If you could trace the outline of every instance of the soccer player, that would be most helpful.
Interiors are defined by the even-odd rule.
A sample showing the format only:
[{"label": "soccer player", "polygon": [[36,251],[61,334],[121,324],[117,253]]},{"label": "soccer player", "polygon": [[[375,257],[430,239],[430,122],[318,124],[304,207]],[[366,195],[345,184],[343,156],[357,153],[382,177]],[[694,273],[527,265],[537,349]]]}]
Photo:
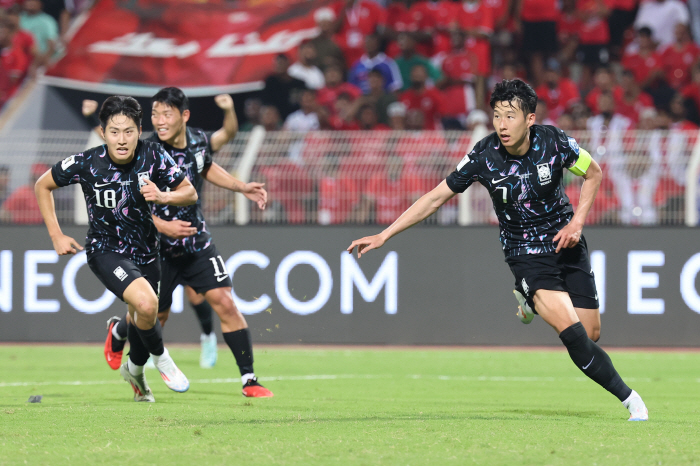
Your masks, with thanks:
[{"label": "soccer player", "polygon": [[90,225],[86,240],[88,264],[100,281],[112,292],[127,304],[131,322],[128,326],[127,337],[131,346],[128,361],[120,367],[121,376],[132,385],[135,401],[155,402],[154,397],[145,379],[144,366],[150,353],[166,385],[174,391],[183,392],[189,388],[189,381],[178,368],[163,345],[161,325],[157,318],[159,288],[160,284],[159,237],[151,215],[153,204],[184,206],[194,204],[197,200],[196,190],[173,160],[158,143],[140,140],[142,113],[141,107],[134,98],[122,96],[112,96],[105,101],[99,113],[102,135],[106,143],[65,159],[55,165],[41,176],[34,187],[41,212],[56,251],[59,255],[74,254],[83,249],[75,239],[63,234],[57,220],[52,191],[69,184],[80,183],[86,199]]},{"label": "soccer player", "polygon": [[[232,300],[232,284],[223,259],[213,242],[204,220],[200,201],[195,205],[176,208],[164,206],[155,206],[153,219],[161,235],[161,259],[162,277],[161,298],[159,304],[159,319],[163,325],[167,319],[171,308],[173,289],[181,283],[192,287],[196,293],[201,294],[220,317],[223,337],[233,354],[241,373],[244,397],[273,397],[272,392],[259,384],[253,370],[253,356],[250,332],[245,319]],[[217,95],[214,100],[224,112],[224,122],[222,128],[212,134],[186,125],[190,117],[189,100],[179,88],[169,87],[160,90],[152,99],[152,122],[155,132],[148,140],[162,145],[200,193],[205,180],[230,191],[242,193],[262,209],[266,207],[267,193],[261,183],[244,183],[236,179],[220,166],[212,161],[212,154],[234,137],[238,129],[232,98],[227,94]],[[107,357],[119,358],[124,344],[118,345],[118,340],[124,337],[123,329],[124,324],[110,325],[105,348],[106,356],[111,348],[116,353]],[[216,345],[215,334],[211,332],[214,347]]]},{"label": "soccer player", "polygon": [[[355,240],[347,249],[350,254],[357,246],[358,257],[381,246],[393,236],[425,219],[456,194],[464,191],[476,180],[489,191],[499,222],[501,243],[516,284],[515,294],[520,304],[520,317],[526,324],[532,319],[535,311],[556,330],[574,363],[590,378],[617,397],[630,412],[630,421],[648,420],[648,412],[640,396],[623,382],[606,352],[595,343],[599,338],[600,322],[598,299],[585,239],[581,235],[584,222],[602,180],[601,169],[588,153],[562,131],[552,126],[535,125],[536,93],[529,85],[518,79],[497,83],[489,102],[494,111],[493,122],[496,131],[479,142],[462,160],[453,173],[409,208],[391,225],[379,234]],[[564,168],[584,178],[579,205],[575,213],[563,189],[562,180]]]}]

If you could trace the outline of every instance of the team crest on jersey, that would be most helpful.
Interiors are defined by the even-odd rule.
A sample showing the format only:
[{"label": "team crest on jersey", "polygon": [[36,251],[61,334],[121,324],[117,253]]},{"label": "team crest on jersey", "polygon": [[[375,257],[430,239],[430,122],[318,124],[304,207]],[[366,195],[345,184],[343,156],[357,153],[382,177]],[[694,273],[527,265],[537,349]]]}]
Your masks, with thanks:
[{"label": "team crest on jersey", "polygon": [[200,152],[195,153],[195,158],[197,166],[197,172],[200,173],[202,172],[204,164],[204,158],[205,150],[198,151]]},{"label": "team crest on jersey", "polygon": [[69,167],[75,163],[75,157],[73,154],[62,161],[61,166],[62,169],[65,170]]},{"label": "team crest on jersey", "polygon": [[545,185],[551,182],[551,170],[548,163],[537,164],[538,175],[540,184]]},{"label": "team crest on jersey", "polygon": [[146,186],[146,180],[150,180],[149,172],[142,172],[138,173],[138,180],[139,188]]},{"label": "team crest on jersey", "polygon": [[574,138],[570,137],[568,139],[570,147],[574,152],[578,155],[580,151],[580,148],[577,142]]}]

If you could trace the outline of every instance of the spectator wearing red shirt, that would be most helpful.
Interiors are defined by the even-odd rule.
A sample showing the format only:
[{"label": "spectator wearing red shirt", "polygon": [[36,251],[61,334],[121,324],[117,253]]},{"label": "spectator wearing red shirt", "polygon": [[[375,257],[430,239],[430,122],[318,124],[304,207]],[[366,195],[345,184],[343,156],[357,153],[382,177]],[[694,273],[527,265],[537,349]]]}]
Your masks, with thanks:
[{"label": "spectator wearing red shirt", "polygon": [[22,84],[28,73],[31,63],[31,57],[26,54],[24,50],[18,48],[13,45],[13,33],[7,21],[3,20],[0,23],[0,62],[2,65],[2,72],[4,76],[0,86],[0,101],[4,102],[13,96]]},{"label": "spectator wearing red shirt", "polygon": [[668,115],[669,115],[670,121],[669,129],[685,131],[689,131],[697,133],[698,125],[694,123],[687,118],[689,112],[687,103],[682,94],[676,93],[670,103]]},{"label": "spectator wearing red shirt", "polygon": [[631,120],[636,127],[639,121],[639,115],[647,108],[654,108],[654,103],[652,97],[647,93],[642,91],[641,88],[634,78],[634,74],[629,70],[623,70],[621,87],[616,88],[613,95],[616,105],[617,112],[625,116]]},{"label": "spectator wearing red shirt", "polygon": [[446,53],[451,50],[450,41],[450,33],[458,11],[460,4],[449,0],[443,0],[433,1],[429,0],[427,1],[418,1],[412,5],[412,9],[421,12],[426,18],[425,22],[428,28],[424,30],[432,37],[432,50],[429,56],[435,56],[442,53]]},{"label": "spectator wearing red shirt", "polygon": [[22,11],[21,6],[16,4],[7,11],[6,17],[7,23],[13,35],[13,42],[12,47],[23,51],[31,64],[29,74],[32,75],[36,66],[34,62],[39,53],[34,37],[31,33],[20,28],[20,15]]},{"label": "spectator wearing red shirt", "polygon": [[636,16],[639,0],[613,0],[609,3],[612,10],[609,19],[610,39],[609,43],[612,55],[615,59],[619,59],[625,39],[625,35],[628,30],[633,24]]},{"label": "spectator wearing red shirt", "polygon": [[595,87],[586,95],[585,102],[593,114],[599,114],[598,101],[601,94],[606,93],[614,94],[622,92],[622,88],[617,84],[615,76],[608,67],[600,67],[595,73],[594,79]]},{"label": "spectator wearing red shirt", "polygon": [[637,31],[636,41],[623,56],[622,61],[623,68],[631,70],[634,74],[636,80],[640,85],[644,89],[654,84],[656,80],[663,77],[662,64],[660,55],[658,54],[656,45],[652,38],[651,28],[643,27]]},{"label": "spectator wearing red shirt", "polygon": [[692,78],[690,83],[683,87],[681,93],[685,99],[689,100],[693,103],[694,111],[689,113],[696,115],[700,115],[700,62],[692,66],[691,75]]},{"label": "spectator wearing red shirt", "polygon": [[557,36],[556,25],[559,15],[557,0],[516,0],[514,12],[514,17],[520,19],[516,21],[516,28],[522,32],[522,53],[530,58],[530,75],[535,86],[540,85],[543,80],[545,60],[557,52]]},{"label": "spectator wearing red shirt", "polygon": [[581,22],[576,7],[576,0],[563,0],[562,5],[562,10],[559,18],[557,22],[557,38],[560,50],[559,55],[563,65],[566,66],[570,62],[574,60],[575,54],[578,48],[578,39],[581,28]]},{"label": "spectator wearing red shirt", "polygon": [[343,92],[337,96],[333,102],[330,115],[328,119],[330,128],[334,130],[343,130],[341,131],[355,130],[360,129],[354,119],[354,113],[353,102],[356,98],[347,93]]},{"label": "spectator wearing red shirt", "polygon": [[387,48],[387,55],[394,58],[400,54],[400,50],[396,41],[399,33],[404,32],[410,34],[416,42],[416,47],[417,53],[426,56],[430,56],[432,52],[432,39],[430,32],[433,23],[433,19],[432,15],[426,15],[422,8],[415,6],[420,3],[410,0],[399,0],[391,3],[388,10],[386,27],[387,31],[387,35],[391,40]]},{"label": "spectator wearing red shirt", "polygon": [[484,101],[485,90],[483,80],[480,81],[481,87],[477,92],[474,87],[477,82],[478,57],[471,50],[463,48],[464,36],[461,31],[457,30],[451,33],[453,50],[442,61],[442,70],[445,77],[445,87],[443,91],[444,104],[443,111],[445,117],[458,121],[463,129],[467,115]]},{"label": "spectator wearing red shirt", "polygon": [[547,70],[544,77],[546,81],[535,90],[539,99],[546,104],[548,111],[549,117],[555,120],[575,104],[580,101],[580,96],[578,88],[572,80],[561,76],[560,64],[554,59],[550,59],[547,63]]},{"label": "spectator wearing red shirt", "polygon": [[375,107],[369,104],[363,104],[358,111],[358,122],[360,130],[373,131],[382,131],[391,129],[389,126],[378,122],[378,116]]},{"label": "spectator wearing red shirt", "polygon": [[674,89],[680,89],[690,82],[691,75],[690,71],[694,63],[697,62],[700,55],[700,47],[692,41],[689,25],[678,23],[675,28],[675,35],[676,41],[672,44],[668,45],[661,53],[661,61],[667,83]]},{"label": "spectator wearing red shirt", "polygon": [[334,103],[340,94],[344,93],[349,95],[353,101],[363,93],[357,86],[343,81],[343,73],[341,67],[335,63],[326,67],[324,74],[325,83],[325,87],[318,90],[317,97],[318,103],[332,111]]},{"label": "spectator wearing red shirt", "polygon": [[410,78],[410,88],[400,95],[400,101],[405,104],[408,110],[415,109],[421,110],[425,116],[425,129],[430,130],[435,130],[439,124],[439,120],[443,113],[443,101],[441,93],[436,88],[426,88],[426,83],[428,75],[424,66],[420,65],[416,65],[411,69]]},{"label": "spectator wearing red shirt", "polygon": [[364,39],[365,35],[375,32],[383,33],[387,18],[385,9],[375,2],[370,0],[343,0],[332,6],[338,19],[338,32],[335,37],[336,41],[343,51],[345,56],[345,63],[354,64],[364,53]]},{"label": "spectator wearing red shirt", "polygon": [[386,163],[386,172],[376,174],[371,177],[365,188],[359,210],[359,217],[365,221],[371,221],[372,217],[375,222],[381,224],[389,224],[396,220],[409,206],[423,194],[422,185],[418,179],[406,170],[400,157],[392,156]]},{"label": "spectator wearing red shirt", "polygon": [[491,63],[491,49],[489,40],[494,31],[494,22],[492,9],[488,8],[482,0],[465,0],[458,12],[457,20],[460,28],[465,34],[467,41],[465,46],[478,56],[478,68],[475,73],[480,76],[486,76],[490,74],[492,66]]},{"label": "spectator wearing red shirt", "polygon": [[0,219],[6,222],[25,225],[34,224],[41,224],[43,221],[34,190],[34,186],[39,178],[52,167],[44,164],[36,163],[30,167],[30,182],[18,188],[4,201],[0,207]]},{"label": "spectator wearing red shirt", "polygon": [[577,0],[577,9],[580,21],[579,44],[577,55],[578,61],[583,64],[582,75],[579,83],[582,89],[587,90],[591,88],[591,78],[594,69],[598,66],[607,64],[609,60],[608,44],[610,40],[610,33],[607,19],[611,10],[606,2],[612,0]]}]

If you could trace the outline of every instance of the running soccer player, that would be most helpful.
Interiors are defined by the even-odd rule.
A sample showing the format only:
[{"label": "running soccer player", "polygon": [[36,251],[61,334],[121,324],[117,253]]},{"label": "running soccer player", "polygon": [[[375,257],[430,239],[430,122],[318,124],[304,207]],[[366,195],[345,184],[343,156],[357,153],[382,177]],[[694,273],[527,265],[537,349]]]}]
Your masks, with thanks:
[{"label": "running soccer player", "polygon": [[[600,318],[597,294],[586,243],[581,233],[586,218],[602,180],[602,171],[591,155],[557,127],[535,125],[536,93],[529,85],[518,79],[497,83],[489,102],[494,112],[493,123],[496,131],[477,143],[445,180],[410,207],[391,225],[379,234],[355,240],[347,249],[350,254],[357,246],[358,257],[381,246],[392,237],[425,219],[456,194],[464,191],[476,180],[489,191],[499,222],[501,243],[508,263],[514,276],[521,320],[528,323],[536,313],[555,329],[574,363],[590,378],[617,397],[629,411],[631,421],[648,421],[648,412],[640,396],[624,383],[606,352],[595,343],[599,338]],[[562,180],[564,167],[584,179],[579,206],[575,213],[563,189]]]},{"label": "running soccer player", "polygon": [[52,191],[69,184],[80,183],[86,200],[90,225],[86,240],[88,265],[102,283],[113,293],[127,304],[131,322],[128,326],[127,337],[131,346],[128,361],[120,367],[121,376],[133,387],[135,401],[155,402],[145,377],[144,366],[150,354],[154,355],[154,362],[167,386],[174,391],[183,392],[188,390],[189,382],[173,361],[163,343],[161,325],[157,318],[158,294],[160,285],[159,238],[151,214],[153,204],[184,206],[194,204],[197,200],[196,190],[179,167],[159,144],[148,141],[140,141],[142,113],[140,105],[133,97],[114,96],[108,98],[101,107],[99,118],[105,144],[71,156],[56,164],[36,182],[35,191],[42,215],[58,255],[74,254],[83,249],[75,239],[63,234],[57,220]]},{"label": "running soccer player", "polygon": [[[155,206],[153,219],[161,234],[161,257],[162,279],[161,296],[158,315],[162,325],[167,320],[171,307],[173,289],[181,283],[192,287],[196,293],[202,295],[219,316],[224,339],[233,354],[241,374],[243,387],[242,392],[245,397],[273,397],[272,392],[258,383],[253,368],[252,344],[247,322],[234,303],[232,297],[232,284],[223,259],[213,242],[202,214],[201,202],[191,206],[176,208],[165,206]],[[234,137],[238,129],[232,98],[227,94],[217,95],[214,100],[224,112],[223,128],[213,133],[186,126],[190,117],[189,100],[179,88],[169,87],[160,90],[152,99],[152,121],[155,132],[148,140],[162,144],[200,193],[205,180],[230,191],[242,193],[262,209],[266,207],[267,193],[261,183],[244,183],[236,179],[220,166],[212,161],[212,155]],[[123,338],[123,324],[114,321],[110,326],[105,347],[107,358],[121,358],[120,354],[108,355],[109,349],[122,351],[116,341]],[[216,346],[215,335],[212,343]]]}]

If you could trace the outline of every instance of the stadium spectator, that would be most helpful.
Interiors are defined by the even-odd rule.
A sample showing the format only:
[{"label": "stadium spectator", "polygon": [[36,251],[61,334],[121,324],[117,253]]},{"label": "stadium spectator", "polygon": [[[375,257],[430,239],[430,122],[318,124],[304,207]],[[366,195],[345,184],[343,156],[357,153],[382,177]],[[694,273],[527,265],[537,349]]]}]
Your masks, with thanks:
[{"label": "stadium spectator", "polygon": [[601,67],[596,70],[594,77],[594,83],[595,85],[586,96],[585,102],[593,114],[596,114],[602,111],[598,107],[599,96],[604,93],[621,94],[622,88],[618,85],[614,74],[609,67]]},{"label": "stadium spectator", "polygon": [[400,101],[404,103],[408,110],[415,109],[421,110],[425,116],[425,125],[424,129],[433,130],[437,128],[440,124],[440,119],[444,113],[443,110],[444,104],[442,94],[435,88],[427,88],[426,84],[428,76],[427,69],[423,66],[418,64],[413,67],[410,76],[410,88],[401,94]]},{"label": "stadium spectator", "polygon": [[314,63],[317,56],[314,44],[310,41],[305,41],[299,46],[298,53],[298,60],[288,68],[289,75],[304,82],[307,88],[318,90],[325,86],[325,82],[323,73]]},{"label": "stadium spectator", "polygon": [[18,49],[22,50],[27,57],[30,63],[28,74],[34,77],[36,65],[36,58],[38,55],[38,50],[33,35],[29,32],[20,28],[20,21],[22,9],[20,5],[14,5],[7,10],[5,18],[11,31],[13,40],[12,47]]},{"label": "stadium spectator", "polygon": [[[432,24],[425,30],[432,36],[432,49],[431,56],[435,57],[448,52],[452,49],[450,39],[451,32],[455,29],[453,24],[457,15],[457,11],[460,6],[459,2],[455,2],[448,0],[438,0],[436,1],[429,0],[416,2],[414,7],[428,17],[432,17]],[[491,0],[495,2],[500,0]]]},{"label": "stadium spectator", "polygon": [[334,38],[343,51],[346,63],[350,65],[356,62],[363,55],[364,37],[369,34],[376,32],[382,35],[386,22],[386,10],[376,3],[370,0],[341,0],[332,7],[336,14],[338,25],[338,32]]},{"label": "stadium spectator", "polygon": [[347,82],[343,82],[343,74],[340,65],[333,64],[326,67],[324,75],[325,86],[317,91],[317,98],[319,105],[325,106],[328,110],[332,112],[335,102],[340,94],[347,94],[354,102],[363,92],[356,86]]},{"label": "stadium spectator", "polygon": [[330,116],[328,122],[331,129],[347,131],[360,129],[355,121],[355,110],[353,107],[353,101],[355,98],[346,92],[343,92],[336,97],[331,101],[332,105]]},{"label": "stadium spectator", "polygon": [[[456,30],[451,33],[452,50],[444,58],[442,62],[442,71],[445,78],[442,92],[444,100],[443,112],[447,120],[456,120],[457,126],[452,125],[445,120],[446,127],[458,129],[465,124],[465,120],[468,114],[473,110],[484,105],[485,92],[483,79],[477,81],[478,58],[476,54],[470,50],[464,48],[465,38],[461,31]],[[475,83],[479,90],[475,90]]]},{"label": "stadium spectator", "polygon": [[289,114],[298,109],[301,93],[306,87],[304,82],[289,75],[288,70],[290,66],[289,58],[284,54],[279,54],[275,56],[274,65],[274,72],[265,79],[265,86],[261,94],[261,100],[264,105],[273,106],[277,108],[282,119],[286,119]]},{"label": "stadium spectator", "polygon": [[346,68],[345,58],[342,51],[333,38],[336,26],[336,16],[334,11],[330,8],[326,7],[318,8],[314,13],[314,19],[316,24],[320,31],[319,35],[311,40],[316,50],[316,58],[315,65],[324,71],[329,64],[339,64],[344,71]]},{"label": "stadium spectator", "polygon": [[700,115],[700,61],[691,68],[691,82],[681,89],[681,93],[685,99],[689,99],[693,103],[694,111],[689,113],[693,115]]},{"label": "stadium spectator", "polygon": [[561,76],[561,68],[559,63],[556,59],[550,58],[547,62],[547,66],[543,84],[539,86],[536,90],[539,99],[546,104],[551,118],[556,119],[574,105],[580,101],[580,96],[578,88],[572,80]]},{"label": "stadium spectator", "polygon": [[432,17],[426,15],[415,7],[421,2],[410,0],[394,0],[388,5],[387,12],[387,21],[385,35],[389,40],[387,48],[387,54],[392,57],[396,57],[400,52],[396,40],[399,33],[408,33],[416,42],[416,49],[419,54],[426,56],[430,56],[432,52],[432,38],[429,33],[430,26],[432,22]]},{"label": "stadium spectator", "polygon": [[609,18],[610,40],[609,42],[611,54],[614,60],[618,61],[622,54],[622,49],[625,42],[626,34],[634,22],[639,0],[613,0],[611,3],[612,10]]},{"label": "stadium spectator", "polygon": [[301,95],[300,109],[290,114],[286,119],[284,123],[283,129],[290,131],[301,132],[307,132],[313,130],[319,130],[321,126],[318,113],[319,109],[315,90],[311,89],[305,89]]},{"label": "stadium spectator", "polygon": [[260,124],[260,113],[262,105],[262,101],[258,98],[247,98],[244,103],[244,108],[245,122],[240,128],[241,131],[250,131],[254,127]]},{"label": "stadium spectator", "polygon": [[479,109],[484,106],[485,94],[480,93],[485,91],[485,79],[490,73],[492,68],[491,59],[491,50],[490,39],[494,31],[494,25],[493,10],[488,6],[484,0],[464,0],[457,13],[457,22],[459,27],[465,34],[467,40],[465,44],[466,48],[472,51],[477,57],[476,68],[474,72],[477,78],[477,100]]},{"label": "stadium spectator", "polygon": [[657,46],[652,37],[651,29],[647,27],[643,27],[637,30],[635,43],[629,47],[623,56],[621,64],[626,69],[631,70],[634,74],[636,80],[640,85],[644,89],[650,86],[663,77],[661,58],[657,51]]},{"label": "stadium spectator", "polygon": [[270,105],[263,105],[260,110],[260,123],[266,131],[276,131],[282,129],[282,124],[279,111],[276,106]]},{"label": "stadium spectator", "polygon": [[579,13],[576,8],[576,0],[563,0],[561,13],[557,23],[557,37],[559,49],[558,55],[563,65],[571,63],[575,59],[575,55],[579,44],[578,38],[581,30],[581,22],[579,17]]},{"label": "stadium spectator", "polygon": [[616,112],[614,98],[611,92],[601,92],[598,97],[595,115],[588,119],[588,129],[593,132],[610,133],[616,133],[622,135],[632,127],[632,121],[621,114]]},{"label": "stadium spectator", "polygon": [[365,52],[359,60],[353,64],[349,72],[348,82],[360,88],[364,94],[370,93],[369,78],[369,72],[375,70],[381,73],[384,78],[384,90],[387,92],[395,92],[403,88],[403,82],[400,71],[394,60],[390,58],[380,50],[380,39],[377,34],[373,33],[365,36]]},{"label": "stadium spectator", "polygon": [[387,114],[387,109],[390,104],[397,101],[397,96],[393,93],[387,93],[385,90],[385,83],[383,74],[379,71],[374,69],[369,71],[368,76],[369,93],[358,100],[358,105],[366,104],[370,104],[374,106],[376,110],[379,122],[386,125],[389,125],[389,117]]},{"label": "stadium spectator", "polygon": [[418,65],[422,65],[428,73],[430,80],[429,85],[439,85],[443,78],[441,72],[431,63],[429,59],[424,56],[417,54],[416,49],[416,42],[410,34],[403,32],[398,35],[397,43],[402,54],[396,58],[395,61],[401,73],[403,84],[402,90],[406,90],[411,86],[410,82],[411,72],[414,66]]},{"label": "stadium spectator", "polygon": [[544,65],[547,59],[557,53],[557,39],[556,24],[559,18],[559,11],[557,5],[557,0],[515,0],[514,16],[516,28],[522,35],[522,53],[528,60],[530,80],[535,86],[539,86],[544,78]]},{"label": "stadium spectator", "polygon": [[318,183],[318,214],[317,219],[319,224],[324,225],[344,223],[352,220],[353,212],[357,209],[360,198],[359,190],[354,178],[340,170],[340,161],[338,156],[331,154],[325,156],[322,165],[322,175]]},{"label": "stadium spectator", "polygon": [[20,17],[20,27],[32,34],[36,43],[38,52],[37,61],[40,66],[46,66],[57,51],[59,44],[59,33],[58,24],[55,19],[42,11],[42,2],[39,0],[25,0],[23,4],[23,12]]},{"label": "stadium spectator", "polygon": [[684,131],[692,131],[697,132],[699,126],[688,119],[689,109],[689,105],[693,102],[687,102],[681,93],[676,93],[670,102],[668,115],[669,119],[669,129]]},{"label": "stadium spectator", "polygon": [[387,114],[389,118],[390,124],[391,129],[398,131],[406,129],[406,114],[407,110],[406,106],[401,102],[393,102],[388,106],[387,110]]},{"label": "stadium spectator", "polygon": [[13,32],[7,21],[3,19],[0,22],[0,62],[2,66],[3,79],[0,82],[0,99],[3,103],[14,95],[21,85],[28,73],[31,63],[31,57],[26,55],[24,50],[15,46],[13,39]]},{"label": "stadium spectator", "polygon": [[555,126],[555,121],[549,117],[548,108],[546,102],[542,101],[537,104],[535,115],[536,113],[536,118],[535,123],[538,124]]},{"label": "stadium spectator", "polygon": [[556,121],[556,126],[566,132],[572,131],[576,129],[574,119],[572,115],[568,113],[563,113]]},{"label": "stadium spectator", "polygon": [[660,46],[664,47],[673,43],[675,39],[674,34],[674,29],[677,23],[689,24],[690,17],[687,6],[681,0],[650,0],[641,2],[634,24],[635,28],[648,27],[652,32],[653,38]]},{"label": "stadium spectator", "polygon": [[633,72],[629,70],[624,70],[622,74],[621,86],[614,91],[613,95],[615,99],[616,111],[630,119],[635,127],[639,120],[639,116],[645,108],[654,108],[654,103],[652,97],[647,93],[642,91],[634,76]]},{"label": "stadium spectator", "polygon": [[5,222],[24,225],[35,224],[41,224],[43,221],[34,190],[34,186],[38,179],[47,171],[51,168],[47,165],[39,163],[34,163],[30,169],[30,179],[29,183],[18,188],[0,205],[0,218]]},{"label": "stadium spectator", "polygon": [[378,122],[378,118],[376,110],[374,106],[368,104],[364,104],[359,108],[358,113],[358,122],[360,130],[370,130],[374,131],[381,130],[388,130],[392,128],[384,124]]},{"label": "stadium spectator", "polygon": [[688,24],[679,23],[675,27],[675,41],[671,44],[661,51],[661,62],[665,75],[666,82],[674,89],[678,90],[690,82],[692,65],[697,62],[700,57],[700,47],[692,41]]},{"label": "stadium spectator", "polygon": [[591,87],[591,78],[594,70],[601,65],[607,65],[609,61],[609,55],[608,44],[610,40],[610,33],[607,19],[610,13],[608,6],[604,0],[578,0],[577,5],[580,21],[580,28],[578,36],[579,45],[577,53],[577,59],[583,66],[579,84],[582,89],[587,90]]}]

